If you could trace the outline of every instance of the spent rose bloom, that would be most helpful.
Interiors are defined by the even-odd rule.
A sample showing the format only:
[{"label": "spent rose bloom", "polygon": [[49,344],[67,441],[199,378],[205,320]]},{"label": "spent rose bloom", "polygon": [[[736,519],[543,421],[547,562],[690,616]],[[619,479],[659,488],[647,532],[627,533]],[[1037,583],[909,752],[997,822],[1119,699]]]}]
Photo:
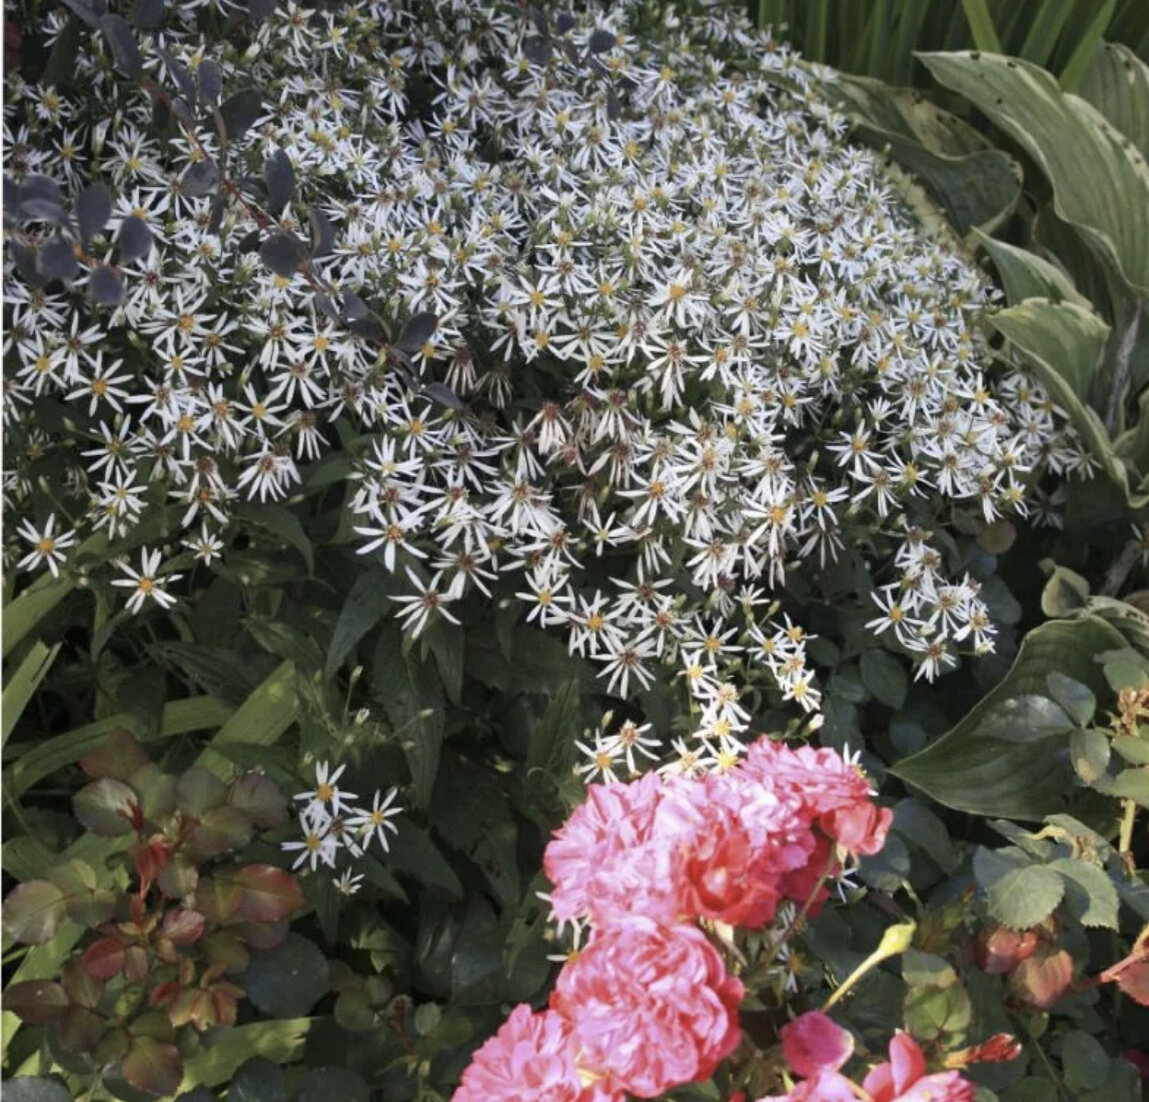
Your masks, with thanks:
[{"label": "spent rose bloom", "polygon": [[863,1088],[875,1102],[973,1102],[976,1086],[955,1070],[926,1075],[925,1058],[919,1046],[908,1033],[898,1033],[889,1044],[889,1061],[874,1068],[863,1081]]},{"label": "spent rose bloom", "polygon": [[706,1079],[737,1046],[741,1036],[737,1012],[744,990],[741,981],[727,974],[720,955],[697,927],[684,925],[665,926],[639,915],[626,916],[596,932],[587,946],[561,971],[550,1005],[570,1021],[581,1064],[603,1073],[638,1098],[652,1098],[674,1087]]},{"label": "spent rose bloom", "polygon": [[553,1011],[534,1013],[527,1003],[516,1007],[498,1032],[476,1052],[452,1098],[452,1102],[622,1102],[622,1093],[610,1089],[601,1077],[581,1073],[576,1066],[569,1022]]}]

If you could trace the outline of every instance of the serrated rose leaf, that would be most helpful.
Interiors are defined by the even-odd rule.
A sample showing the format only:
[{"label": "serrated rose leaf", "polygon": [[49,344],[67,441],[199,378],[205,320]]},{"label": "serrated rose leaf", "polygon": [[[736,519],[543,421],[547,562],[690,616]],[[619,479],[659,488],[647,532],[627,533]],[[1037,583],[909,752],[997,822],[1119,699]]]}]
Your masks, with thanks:
[{"label": "serrated rose leaf", "polygon": [[111,731],[103,743],[80,758],[79,765],[86,775],[94,779],[110,777],[123,781],[127,780],[135,770],[148,763],[147,753],[129,731],[123,728],[117,728]]},{"label": "serrated rose leaf", "polygon": [[1121,971],[1116,978],[1116,982],[1120,990],[1142,1006],[1149,1006],[1149,962],[1143,961],[1137,961]]},{"label": "serrated rose leaf", "polygon": [[44,980],[33,980],[8,985],[4,992],[4,1009],[13,1013],[25,1023],[36,1025],[45,1025],[59,1020],[68,1006],[68,997],[60,983]]},{"label": "serrated rose leaf", "polygon": [[84,967],[90,976],[97,980],[106,981],[119,974],[126,967],[126,953],[125,946],[114,938],[104,937],[91,944],[85,951],[82,958]]},{"label": "serrated rose leaf", "polygon": [[226,803],[246,812],[256,827],[262,830],[273,830],[283,826],[287,819],[287,800],[277,784],[271,778],[259,773],[248,773],[234,780],[227,790]]},{"label": "serrated rose leaf", "polygon": [[121,1068],[125,1078],[135,1089],[159,1095],[172,1095],[179,1086],[183,1075],[183,1062],[179,1051],[174,1044],[147,1037],[138,1036],[133,1038],[128,1052],[121,1061]]},{"label": "serrated rose leaf", "polygon": [[85,828],[95,834],[111,837],[130,833],[133,829],[133,822],[139,806],[136,794],[126,783],[112,778],[102,778],[83,787],[73,799],[73,806],[76,817]]},{"label": "serrated rose leaf", "polygon": [[186,814],[198,817],[211,808],[221,805],[225,799],[227,787],[214,773],[200,766],[191,766],[177,780],[175,791],[177,806]]},{"label": "serrated rose leaf", "polygon": [[230,880],[242,890],[242,898],[238,911],[247,922],[275,922],[288,918],[304,905],[303,893],[295,876],[278,867],[264,864],[253,864],[242,867],[233,874]]},{"label": "serrated rose leaf", "polygon": [[16,941],[23,944],[42,944],[52,939],[66,912],[66,900],[63,892],[55,885],[45,880],[32,880],[18,885],[5,899],[2,910],[3,929]]}]

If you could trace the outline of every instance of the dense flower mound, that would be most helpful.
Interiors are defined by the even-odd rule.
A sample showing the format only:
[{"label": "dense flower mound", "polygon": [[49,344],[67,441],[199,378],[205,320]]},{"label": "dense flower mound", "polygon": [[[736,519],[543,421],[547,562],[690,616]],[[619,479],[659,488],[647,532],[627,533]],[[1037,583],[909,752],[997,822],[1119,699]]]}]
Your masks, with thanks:
[{"label": "dense flower mound", "polygon": [[[995,365],[977,323],[989,286],[950,243],[926,236],[872,154],[846,142],[846,121],[825,102],[821,76],[717,6],[643,26],[642,5],[625,2],[550,21],[514,3],[364,1],[324,13],[287,3],[259,24],[238,16],[225,43],[206,4],[174,4],[160,27],[140,33],[144,78],[125,80],[101,36],[83,37],[69,91],[8,78],[4,157],[19,245],[6,255],[5,488],[14,517],[5,553],[26,569],[67,569],[77,541],[96,531],[129,536],[145,515],[167,505],[188,553],[166,564],[148,547],[121,580],[132,609],[177,600],[178,564],[224,560],[251,503],[279,503],[340,476],[317,462],[338,445],[352,454],[355,481],[345,503],[361,549],[393,572],[397,614],[414,633],[473,595],[518,594],[539,626],[559,628],[622,698],[651,684],[660,663],[679,668],[696,708],[704,764],[737,755],[748,718],[737,699],[748,682],[812,709],[818,702],[801,626],[780,618],[776,602],[795,576],[857,549],[882,572],[869,627],[896,639],[927,678],[954,662],[957,648],[991,649],[994,630],[975,581],[948,571],[938,530],[963,512],[989,519],[1026,509],[1025,484],[1088,463],[1047,394],[1022,371]],[[255,95],[233,109],[226,145],[205,106],[220,96]],[[78,233],[69,215],[84,212],[74,275],[48,279]],[[41,477],[64,488],[50,517],[33,489]],[[170,140],[153,129],[154,99],[172,105]],[[91,183],[106,183],[115,202],[100,221]],[[608,764],[626,749],[616,738],[596,750]],[[49,40],[66,14],[46,14]]]}]

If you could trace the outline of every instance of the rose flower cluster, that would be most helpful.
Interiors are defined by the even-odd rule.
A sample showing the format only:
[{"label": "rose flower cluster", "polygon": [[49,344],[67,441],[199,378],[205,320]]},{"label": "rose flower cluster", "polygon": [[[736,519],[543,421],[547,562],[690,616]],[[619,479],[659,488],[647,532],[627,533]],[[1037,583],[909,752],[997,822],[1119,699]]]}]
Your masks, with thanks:
[{"label": "rose flower cluster", "polygon": [[633,782],[589,786],[587,799],[554,836],[545,854],[545,869],[554,886],[550,899],[556,920],[590,923],[590,939],[564,965],[547,1010],[534,1014],[526,1004],[518,1006],[498,1033],[477,1052],[453,1101],[600,1102],[624,1097],[653,1098],[674,1087],[706,1080],[742,1040],[737,1010],[745,990],[705,931],[719,927],[762,927],[786,900],[817,907],[825,895],[824,882],[845,857],[876,853],[884,842],[893,814],[875,805],[867,779],[835,751],[807,747],[795,749],[762,737],[735,769],[694,778],[650,773]]}]

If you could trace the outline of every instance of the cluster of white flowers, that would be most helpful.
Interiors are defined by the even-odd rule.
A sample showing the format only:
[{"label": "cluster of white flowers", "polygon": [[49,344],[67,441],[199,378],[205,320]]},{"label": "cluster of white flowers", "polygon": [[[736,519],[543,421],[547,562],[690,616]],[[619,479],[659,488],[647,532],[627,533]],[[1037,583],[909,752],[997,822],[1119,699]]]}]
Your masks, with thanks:
[{"label": "cluster of white flowers", "polygon": [[[328,762],[317,762],[315,768],[316,780],[314,789],[294,796],[302,805],[299,810],[300,839],[282,842],[282,849],[287,852],[299,852],[292,866],[296,870],[307,864],[314,873],[320,864],[335,869],[341,851],[353,859],[362,857],[374,839],[385,852],[389,851],[388,831],[397,835],[398,829],[391,820],[404,809],[393,805],[398,789],[392,788],[385,794],[376,790],[370,808],[358,806],[358,795],[339,788],[338,782],[346,767],[340,764],[332,773]],[[341,892],[350,896],[359,890],[364,874],[355,874],[349,866],[334,881]]]},{"label": "cluster of white flowers", "polygon": [[[990,520],[1027,510],[1026,488],[1044,474],[1087,471],[1088,458],[1050,398],[1028,374],[994,359],[977,323],[993,292],[953,243],[927,238],[874,154],[847,142],[847,122],[822,96],[827,76],[752,30],[732,6],[697,5],[637,34],[643,6],[629,1],[550,21],[514,2],[362,0],[325,13],[288,4],[223,47],[198,31],[203,4],[181,4],[142,44],[147,73],[169,83],[158,44],[193,72],[209,57],[222,67],[224,95],[255,86],[264,105],[254,125],[225,151],[210,126],[161,141],[151,130],[152,97],[115,72],[97,37],[76,56],[76,94],[8,78],[4,163],[10,177],[49,176],[71,195],[90,179],[105,179],[118,197],[109,230],[91,250],[110,263],[124,220],[134,213],[152,229],[151,250],[121,268],[126,295],[114,310],[93,307],[82,274],[71,287],[33,288],[7,268],[5,360],[6,494],[12,509],[32,509],[38,472],[56,471],[75,517],[63,539],[41,515],[17,531],[21,566],[60,569],[77,534],[130,532],[146,508],[177,502],[189,552],[205,563],[224,556],[237,503],[287,500],[303,483],[309,463],[354,437],[368,440],[347,499],[363,549],[395,573],[396,614],[416,634],[471,594],[518,594],[530,622],[566,631],[571,651],[599,665],[609,693],[625,697],[650,685],[661,666],[681,671],[706,753],[735,754],[748,717],[738,702],[745,685],[772,686],[807,710],[819,706],[802,627],[781,613],[795,571],[815,572],[856,551],[879,577],[879,619],[931,679],[961,648],[992,649],[993,625],[972,577],[951,578],[933,534],[960,512]],[[333,251],[290,277],[272,273],[249,243],[275,221],[246,182],[278,150],[290,160],[297,186],[277,225],[305,233],[313,207],[335,227]],[[184,186],[185,172],[207,160],[229,172],[218,228],[212,225],[213,196]],[[410,316],[430,313],[436,320],[413,349],[376,339],[370,317],[390,325],[392,341]]]}]

